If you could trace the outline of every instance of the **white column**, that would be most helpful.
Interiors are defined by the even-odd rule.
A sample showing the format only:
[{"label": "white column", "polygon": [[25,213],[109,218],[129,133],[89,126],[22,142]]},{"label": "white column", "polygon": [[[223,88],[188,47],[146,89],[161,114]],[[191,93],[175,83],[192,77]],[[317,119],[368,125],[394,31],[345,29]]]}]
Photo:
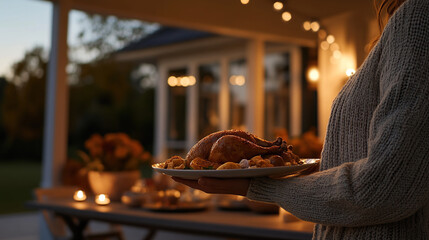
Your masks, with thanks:
[{"label": "white column", "polygon": [[168,87],[167,82],[168,74],[168,70],[166,66],[160,63],[159,68],[159,78],[157,83],[156,92],[155,113],[156,111],[155,132],[155,149],[154,153],[155,153],[156,160],[161,162],[165,160],[167,156],[166,149],[167,125],[167,111],[168,91],[167,93]]},{"label": "white column", "polygon": [[198,67],[196,62],[191,62],[188,66],[188,75],[193,76],[198,80],[196,84],[187,88],[187,113],[186,111],[187,116],[186,121],[187,119],[187,132],[186,145],[188,150],[197,142],[198,134],[198,101],[199,103],[198,94],[198,81],[201,79],[197,79],[198,76]]},{"label": "white column", "polygon": [[[40,186],[45,188],[60,185],[61,173],[67,157],[68,113],[68,95],[69,97],[66,69],[68,61],[68,57],[67,53],[68,49],[67,43],[68,21],[68,16],[70,8],[68,0],[52,2],[53,8],[51,38],[51,48],[48,68],[46,90],[44,131],[42,177]],[[40,239],[52,239],[50,232],[42,214],[40,214]]]},{"label": "white column", "polygon": [[299,137],[302,133],[302,55],[300,47],[296,46],[291,48],[290,54],[291,70],[290,93],[290,128],[289,137]]},{"label": "white column", "polygon": [[226,130],[230,128],[229,122],[230,112],[230,107],[229,103],[230,99],[229,90],[229,65],[228,58],[223,58],[221,59],[220,64],[220,78],[219,99],[219,110],[218,108],[220,121],[219,130]]},{"label": "white column", "polygon": [[264,137],[264,81],[264,54],[265,56],[264,47],[264,41],[257,39],[249,40],[247,47],[247,77],[246,81],[247,87],[247,100],[248,100],[246,108],[246,124],[248,131],[260,137]]},{"label": "white column", "polygon": [[44,128],[43,157],[42,178],[41,187],[52,187],[60,184],[60,176],[67,157],[68,113],[68,87],[66,70],[66,66],[68,62],[68,58],[67,51],[68,51],[67,40],[69,5],[69,0],[53,1],[53,9],[51,47],[48,69],[46,88],[45,115]]}]

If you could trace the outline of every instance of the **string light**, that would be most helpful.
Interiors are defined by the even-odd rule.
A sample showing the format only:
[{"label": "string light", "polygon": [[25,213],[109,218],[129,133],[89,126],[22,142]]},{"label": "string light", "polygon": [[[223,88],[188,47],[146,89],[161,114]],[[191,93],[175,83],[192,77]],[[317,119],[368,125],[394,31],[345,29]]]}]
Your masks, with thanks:
[{"label": "string light", "polygon": [[309,69],[307,75],[308,78],[311,82],[315,83],[319,80],[320,76],[319,71],[316,67],[313,67]]},{"label": "string light", "polygon": [[189,85],[192,86],[196,84],[196,78],[193,76],[189,76]]},{"label": "string light", "polygon": [[326,31],[322,29],[320,31],[319,29],[318,35],[320,39],[325,39],[327,35]]},{"label": "string light", "polygon": [[328,50],[330,46],[328,42],[327,41],[323,41],[322,40],[321,45],[322,50]]},{"label": "string light", "polygon": [[232,75],[229,80],[231,85],[238,86],[242,86],[244,85],[246,81],[244,76],[240,75]]},{"label": "string light", "polygon": [[276,1],[275,3],[274,1],[273,8],[277,11],[279,11],[283,9],[284,5],[282,2],[278,1]]},{"label": "string light", "polygon": [[178,79],[175,77],[174,76],[170,76],[167,81],[168,85],[172,87],[179,85],[178,84]]},{"label": "string light", "polygon": [[303,24],[303,26],[304,30],[309,31],[311,30],[311,22],[309,21],[305,21]]},{"label": "string light", "polygon": [[334,52],[340,49],[338,44],[334,42],[334,44],[333,42],[330,46],[330,50]]},{"label": "string light", "polygon": [[[317,21],[304,21],[302,25],[305,31],[310,31],[318,33],[318,38],[321,40],[320,47],[323,50],[330,50],[332,54],[330,60],[332,64],[337,63],[342,56],[342,52],[340,51],[340,47],[335,41],[335,37],[331,34],[328,35],[327,31],[321,27],[321,24]],[[183,79],[177,78],[176,86],[190,86],[194,85],[195,78],[193,79],[189,78],[184,78],[184,82]],[[279,11],[285,8],[284,0],[275,0],[273,3],[274,10]],[[283,11],[282,16],[282,21],[289,22],[292,18],[292,13],[288,11]],[[237,78],[240,82],[242,76],[231,76],[230,80],[232,85],[241,85],[237,83]],[[243,5],[249,4],[250,0],[240,0]],[[175,79],[171,79],[174,86]],[[169,80],[169,85],[172,86],[170,83],[170,77]],[[313,72],[314,76],[315,74],[314,70]],[[245,81],[244,79],[243,85]]]},{"label": "string light", "polygon": [[336,59],[340,59],[342,55],[341,51],[337,50],[333,52],[333,57]]},{"label": "string light", "polygon": [[312,31],[315,32],[319,31],[320,27],[320,25],[317,21],[313,21],[310,25]]},{"label": "string light", "polygon": [[290,12],[286,11],[287,12],[283,12],[282,15],[282,19],[287,22],[291,20],[292,18],[292,16]]},{"label": "string light", "polygon": [[346,74],[349,78],[350,77],[356,73],[356,70],[351,68],[346,70]]},{"label": "string light", "polygon": [[196,78],[193,76],[184,76],[180,77],[170,76],[167,81],[168,85],[171,87],[181,87],[179,86],[185,87],[192,86],[196,84]]},{"label": "string light", "polygon": [[335,37],[332,35],[328,35],[326,41],[330,44],[334,43],[335,41]]}]

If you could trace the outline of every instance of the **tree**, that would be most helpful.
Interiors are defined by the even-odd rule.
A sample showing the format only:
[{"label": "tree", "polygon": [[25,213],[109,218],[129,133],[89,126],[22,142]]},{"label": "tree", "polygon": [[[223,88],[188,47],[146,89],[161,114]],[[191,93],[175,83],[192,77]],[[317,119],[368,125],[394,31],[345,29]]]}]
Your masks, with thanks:
[{"label": "tree", "polygon": [[[47,55],[42,47],[37,46],[25,53],[24,58],[13,64],[12,78],[5,87],[3,99],[1,107],[1,115],[5,133],[5,140],[1,148],[1,154],[11,157],[41,157],[41,142],[43,131],[45,96],[45,84],[47,64]],[[22,147],[28,147],[27,151],[22,151]]]},{"label": "tree", "polygon": [[70,87],[70,100],[69,143],[70,153],[73,154],[73,149],[81,148],[84,140],[94,133],[103,133],[121,131],[140,141],[147,150],[152,150],[154,115],[154,88],[143,84],[150,81],[147,75],[136,74],[140,64],[135,62],[117,62],[110,57],[112,53],[130,42],[143,37],[157,27],[154,25],[135,20],[121,19],[111,16],[105,16],[85,14],[80,20],[82,26],[79,32],[77,45],[72,48],[72,52],[84,51],[92,53],[94,57],[89,63],[77,58],[72,59],[75,71],[72,72],[73,83]]},{"label": "tree", "polygon": [[85,13],[80,20],[80,24],[81,28],[78,35],[78,45],[73,47],[73,51],[77,52],[81,51],[92,54],[96,60],[105,58],[111,53],[119,49],[130,42],[134,41],[143,37],[158,27],[156,24],[150,24],[138,20],[120,19],[114,16],[104,16],[102,15]]},{"label": "tree", "polygon": [[[110,16],[103,16],[86,14],[81,20],[82,28],[78,37],[78,45],[71,47],[70,51],[71,59],[68,68],[70,88],[70,98],[69,145],[72,154],[74,149],[79,147],[90,134],[97,132],[102,133],[116,131],[122,131],[139,140],[150,151],[153,137],[154,88],[144,90],[135,82],[136,78],[131,76],[134,69],[139,67],[137,63],[119,63],[110,58],[110,54],[131,41],[142,37],[153,29],[153,25],[134,20],[125,20]],[[12,77],[0,87],[0,125],[0,159],[9,158],[24,158],[40,159],[42,151],[45,98],[45,88],[48,57],[46,52],[42,47],[36,46],[25,53],[22,59],[13,64]],[[85,62],[77,58],[73,58],[79,50],[94,52],[92,62]]]}]

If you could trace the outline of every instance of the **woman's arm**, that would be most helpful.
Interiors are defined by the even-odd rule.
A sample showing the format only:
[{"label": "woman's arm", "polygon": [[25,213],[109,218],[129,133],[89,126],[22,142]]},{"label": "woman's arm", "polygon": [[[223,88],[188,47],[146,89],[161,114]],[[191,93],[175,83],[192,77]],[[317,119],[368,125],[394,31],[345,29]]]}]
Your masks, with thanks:
[{"label": "woman's arm", "polygon": [[334,168],[299,178],[292,178],[283,180],[261,179],[252,179],[247,196],[251,199],[277,203],[293,214],[302,219],[329,225],[354,227],[394,222],[408,217],[429,203],[429,57],[429,2],[422,0],[408,0],[390,21],[382,40],[383,50],[381,59],[380,102],[373,114],[370,124],[368,146],[368,157],[351,163],[346,163]]}]

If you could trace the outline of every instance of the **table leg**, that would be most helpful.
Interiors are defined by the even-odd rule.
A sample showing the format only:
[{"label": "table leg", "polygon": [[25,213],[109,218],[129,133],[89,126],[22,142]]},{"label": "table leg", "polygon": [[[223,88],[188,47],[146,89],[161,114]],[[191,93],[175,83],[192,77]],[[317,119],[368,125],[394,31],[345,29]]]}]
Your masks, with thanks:
[{"label": "table leg", "polygon": [[144,240],[152,240],[156,233],[156,229],[152,228],[149,228],[148,231],[147,235],[142,239]]},{"label": "table leg", "polygon": [[84,236],[83,232],[85,229],[89,221],[90,220],[84,219],[74,219],[71,217],[67,215],[63,215],[61,214],[58,216],[61,216],[64,220],[67,225],[71,231],[73,236],[72,235],[72,240],[84,240]]}]

